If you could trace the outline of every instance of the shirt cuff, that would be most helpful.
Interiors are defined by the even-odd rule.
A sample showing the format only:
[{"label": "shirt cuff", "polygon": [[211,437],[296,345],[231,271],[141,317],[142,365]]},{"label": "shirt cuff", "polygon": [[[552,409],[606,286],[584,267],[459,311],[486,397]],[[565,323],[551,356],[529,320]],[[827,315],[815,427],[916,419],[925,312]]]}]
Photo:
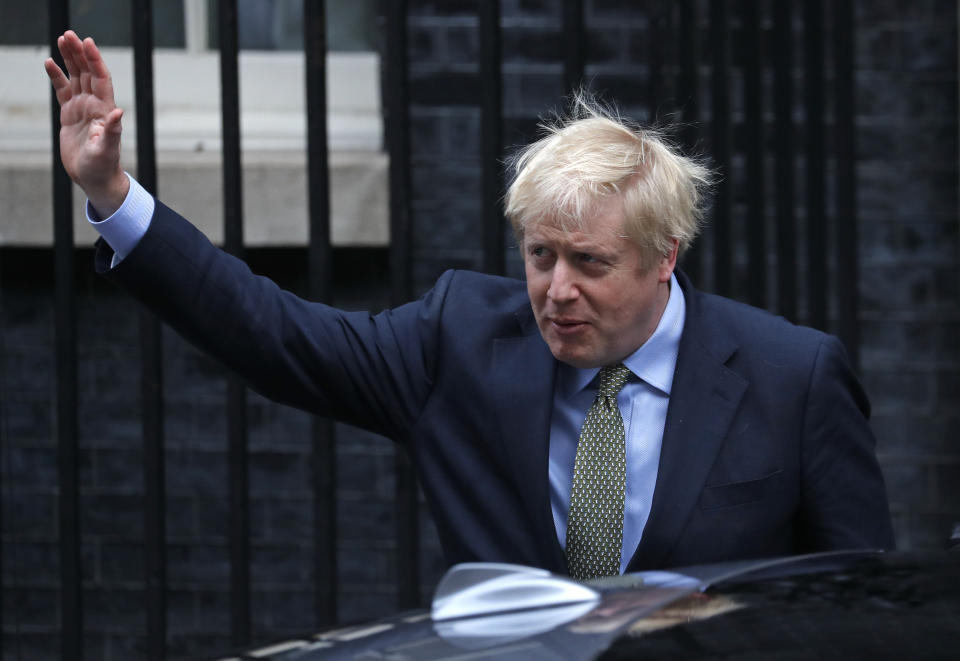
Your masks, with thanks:
[{"label": "shirt cuff", "polygon": [[114,251],[112,266],[116,265],[131,252],[146,232],[152,219],[155,208],[155,200],[129,173],[125,173],[130,183],[129,191],[123,203],[117,211],[106,219],[100,219],[97,213],[88,200],[86,204],[86,213],[88,221]]}]

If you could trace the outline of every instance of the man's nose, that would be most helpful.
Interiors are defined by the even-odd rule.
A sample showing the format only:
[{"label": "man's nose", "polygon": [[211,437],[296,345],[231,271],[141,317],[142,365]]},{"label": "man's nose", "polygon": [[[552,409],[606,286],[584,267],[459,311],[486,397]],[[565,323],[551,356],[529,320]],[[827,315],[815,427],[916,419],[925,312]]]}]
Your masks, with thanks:
[{"label": "man's nose", "polygon": [[558,259],[552,270],[550,286],[547,292],[547,296],[552,300],[558,303],[567,302],[575,299],[579,296],[579,291],[575,276],[575,272],[563,259]]}]

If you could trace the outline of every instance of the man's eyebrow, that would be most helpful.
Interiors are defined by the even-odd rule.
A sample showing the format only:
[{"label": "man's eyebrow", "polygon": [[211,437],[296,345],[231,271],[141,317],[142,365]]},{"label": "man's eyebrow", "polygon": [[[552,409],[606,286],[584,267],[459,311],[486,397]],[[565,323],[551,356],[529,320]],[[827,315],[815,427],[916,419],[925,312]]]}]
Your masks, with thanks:
[{"label": "man's eyebrow", "polygon": [[570,241],[568,245],[577,250],[589,250],[595,252],[615,252],[617,248],[610,246],[605,246],[597,239],[590,238],[577,241],[575,240]]}]

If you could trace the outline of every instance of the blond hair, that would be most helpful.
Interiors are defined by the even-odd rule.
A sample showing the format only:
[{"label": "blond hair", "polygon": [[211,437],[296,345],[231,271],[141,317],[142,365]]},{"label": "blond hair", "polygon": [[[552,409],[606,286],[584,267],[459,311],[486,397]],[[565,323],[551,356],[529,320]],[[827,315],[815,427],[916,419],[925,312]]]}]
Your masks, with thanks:
[{"label": "blond hair", "polygon": [[621,198],[624,209],[624,233],[640,247],[662,255],[670,252],[676,239],[681,253],[689,247],[701,225],[704,193],[711,180],[711,172],[695,160],[681,155],[661,132],[633,125],[582,92],[574,96],[571,115],[540,124],[544,137],[516,152],[508,162],[511,179],[505,198],[505,213],[521,246],[526,228],[541,222],[550,222],[567,231],[583,229],[585,222],[616,194]]}]

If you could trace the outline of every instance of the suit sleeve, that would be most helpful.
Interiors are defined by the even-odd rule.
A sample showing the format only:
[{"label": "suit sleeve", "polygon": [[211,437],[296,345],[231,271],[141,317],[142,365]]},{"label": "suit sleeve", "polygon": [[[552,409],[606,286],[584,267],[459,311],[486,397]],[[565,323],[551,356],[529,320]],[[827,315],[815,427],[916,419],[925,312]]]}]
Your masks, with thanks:
[{"label": "suit sleeve", "polygon": [[885,485],[875,453],[875,438],[868,424],[869,401],[852,372],[841,344],[836,338],[829,336],[820,343],[810,380],[802,429],[803,501],[801,544],[810,550],[849,549],[857,548],[890,549],[895,546]]},{"label": "suit sleeve", "polygon": [[276,401],[354,424],[402,441],[417,418],[431,389],[442,306],[451,276],[447,275],[422,300],[374,315],[364,312],[347,312],[305,300],[283,290],[267,278],[254,275],[245,263],[219,250],[183,218],[158,202],[153,220],[145,236],[122,262],[111,268],[112,252],[101,240],[95,257],[97,270],[137,298],[184,337],[240,375],[255,390]]}]

